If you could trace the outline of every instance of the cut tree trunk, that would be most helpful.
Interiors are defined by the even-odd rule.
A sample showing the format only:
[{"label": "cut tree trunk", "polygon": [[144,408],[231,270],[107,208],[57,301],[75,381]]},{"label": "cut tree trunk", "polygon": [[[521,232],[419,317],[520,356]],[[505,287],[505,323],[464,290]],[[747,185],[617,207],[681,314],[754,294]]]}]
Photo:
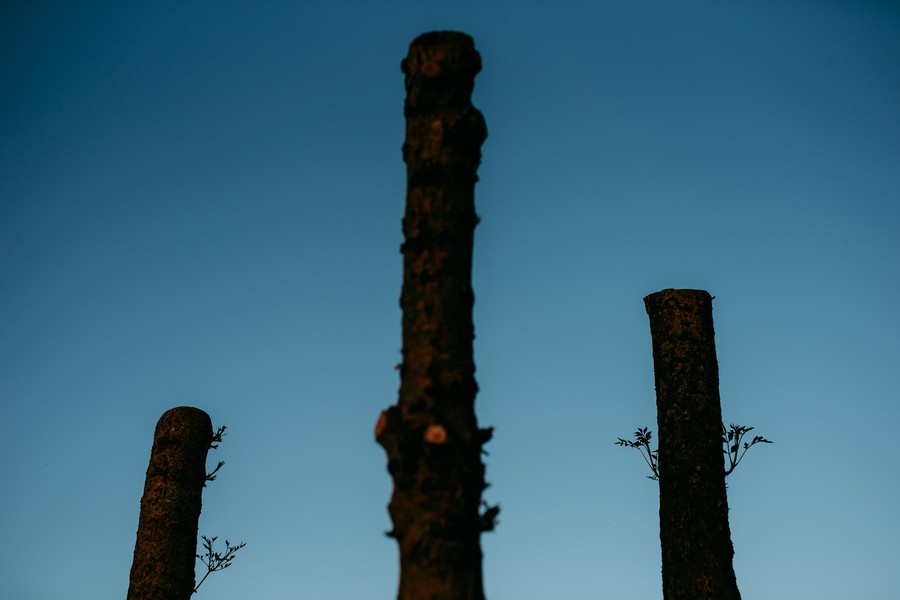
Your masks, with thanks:
[{"label": "cut tree trunk", "polygon": [[479,600],[483,599],[481,533],[493,524],[480,513],[482,491],[486,487],[481,453],[491,431],[478,428],[474,407],[477,385],[474,377],[471,266],[475,223],[474,191],[481,155],[479,150],[488,133],[482,115],[470,102],[476,74],[481,70],[481,59],[470,36],[455,32],[431,32],[415,38],[402,65],[407,93],[405,105],[406,135],[403,152],[408,174],[403,246],[404,271],[401,297],[403,340],[399,402],[381,414],[375,429],[376,440],[385,448],[394,487],[389,509],[400,554],[399,600]]},{"label": "cut tree trunk", "polygon": [[145,482],[127,600],[188,600],[193,593],[199,516],[201,512],[201,495],[206,479],[206,457],[213,439],[211,419],[203,410],[190,407],[177,407],[165,412],[157,423]]},{"label": "cut tree trunk", "polygon": [[722,448],[722,420],[712,313],[712,298],[707,291],[666,289],[643,298],[650,319],[657,400],[659,439],[660,534],[662,554],[663,595],[665,600],[739,600],[740,596],[733,567],[733,547],[730,533]]}]

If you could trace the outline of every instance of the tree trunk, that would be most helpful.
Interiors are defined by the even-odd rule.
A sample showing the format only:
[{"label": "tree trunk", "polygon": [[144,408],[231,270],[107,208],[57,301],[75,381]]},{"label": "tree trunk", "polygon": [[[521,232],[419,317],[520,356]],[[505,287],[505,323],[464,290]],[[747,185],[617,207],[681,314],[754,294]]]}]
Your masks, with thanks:
[{"label": "tree trunk", "polygon": [[214,435],[210,418],[203,410],[190,407],[178,407],[165,412],[157,423],[145,482],[127,600],[189,600],[194,588],[196,551],[202,491],[206,480],[206,457]]},{"label": "tree trunk", "polygon": [[481,69],[480,57],[470,36],[455,32],[432,32],[415,38],[402,65],[406,87],[406,139],[402,150],[408,171],[406,211],[403,223],[405,242],[400,249],[405,259],[401,298],[403,341],[399,402],[381,414],[374,434],[386,452],[394,489],[389,508],[400,555],[399,600],[479,600],[483,599],[481,531],[491,527],[480,515],[481,495],[485,486],[482,446],[490,437],[490,429],[479,430],[473,405],[478,387],[474,379],[471,269],[474,229],[478,220],[474,206],[474,190],[481,146],[488,133],[481,113],[470,103],[475,76]]},{"label": "tree trunk", "polygon": [[666,289],[643,298],[650,319],[657,400],[659,439],[660,535],[662,552],[663,594],[665,600],[740,600],[733,566],[733,552],[729,524],[722,449],[722,421],[712,313],[712,298],[707,291]]}]

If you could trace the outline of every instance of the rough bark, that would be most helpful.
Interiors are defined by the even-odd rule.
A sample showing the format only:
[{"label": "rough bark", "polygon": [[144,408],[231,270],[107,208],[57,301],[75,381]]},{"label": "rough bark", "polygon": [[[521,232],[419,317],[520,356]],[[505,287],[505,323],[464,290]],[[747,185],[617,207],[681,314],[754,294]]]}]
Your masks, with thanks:
[{"label": "rough bark", "polygon": [[196,551],[202,491],[206,478],[206,457],[214,435],[210,418],[203,410],[190,407],[177,407],[165,412],[157,423],[145,482],[127,600],[189,600],[194,588]]},{"label": "rough bark", "polygon": [[402,65],[407,93],[405,105],[406,133],[403,154],[407,167],[407,197],[403,228],[404,277],[401,296],[403,341],[399,402],[381,414],[375,429],[376,439],[385,449],[395,489],[388,507],[400,552],[399,600],[481,600],[483,596],[480,532],[488,527],[480,514],[481,494],[485,486],[482,446],[490,437],[490,429],[478,429],[474,406],[477,385],[474,377],[471,269],[474,229],[478,220],[474,206],[474,190],[481,146],[488,133],[481,113],[470,103],[475,76],[481,69],[481,59],[470,36],[455,32],[432,32],[415,38]]},{"label": "rough bark", "polygon": [[722,449],[722,421],[712,311],[712,298],[707,291],[667,289],[647,296],[644,300],[650,322],[654,364],[659,434],[660,534],[662,553],[663,596],[665,600],[740,600],[733,564],[733,552],[729,523]]}]

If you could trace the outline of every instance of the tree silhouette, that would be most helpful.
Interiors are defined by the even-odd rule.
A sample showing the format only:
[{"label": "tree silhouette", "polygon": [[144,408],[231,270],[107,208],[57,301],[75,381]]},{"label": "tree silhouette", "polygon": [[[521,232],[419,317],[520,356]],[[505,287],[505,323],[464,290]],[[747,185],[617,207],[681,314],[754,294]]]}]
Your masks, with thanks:
[{"label": "tree silhouette", "polygon": [[[232,547],[227,540],[225,554],[214,551],[212,547],[217,538],[203,536],[205,555],[196,554],[198,526],[202,505],[202,491],[208,481],[214,481],[225,461],[219,461],[215,468],[207,474],[205,466],[208,451],[218,447],[227,427],[221,426],[214,434],[208,413],[193,407],[176,407],[165,412],[157,423],[145,482],[127,600],[188,600],[210,574],[230,566],[237,551],[245,546],[244,542]],[[197,558],[207,566],[207,572],[195,586],[195,565]]]},{"label": "tree silhouette", "polygon": [[202,505],[202,490],[207,480],[205,461],[214,437],[210,416],[202,410],[191,407],[178,407],[166,411],[157,423],[145,482],[127,600],[188,600],[194,591],[195,567],[199,517]]},{"label": "tree silhouette", "polygon": [[659,434],[658,469],[660,496],[660,533],[664,600],[739,600],[740,596],[733,567],[733,550],[728,519],[728,509],[722,455],[722,419],[712,313],[712,298],[707,291],[667,289],[647,296],[644,300],[650,323],[653,353]]},{"label": "tree silhouette", "polygon": [[478,387],[474,379],[471,269],[474,229],[478,220],[474,205],[474,186],[481,155],[480,148],[488,133],[482,115],[470,102],[475,78],[482,65],[471,36],[456,32],[443,31],[424,34],[414,39],[402,64],[407,95],[405,100],[406,132],[403,154],[408,170],[403,252],[404,275],[401,295],[403,342],[398,403],[380,414],[374,436],[385,450],[394,487],[389,509],[394,528],[388,533],[398,541],[400,558],[399,600],[483,600],[481,531],[492,529],[498,509],[481,501],[485,483],[482,447],[491,437],[491,429],[479,429],[473,405]]}]

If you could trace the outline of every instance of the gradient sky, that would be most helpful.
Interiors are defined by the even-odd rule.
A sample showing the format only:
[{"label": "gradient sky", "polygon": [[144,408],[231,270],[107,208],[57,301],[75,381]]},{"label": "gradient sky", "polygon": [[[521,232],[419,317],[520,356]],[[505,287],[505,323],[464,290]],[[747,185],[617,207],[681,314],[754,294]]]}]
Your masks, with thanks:
[{"label": "gradient sky", "polygon": [[484,536],[486,591],[493,600],[661,598],[658,492],[636,452],[612,444],[641,425],[656,429],[650,334],[642,297],[671,286],[712,292],[724,416],[776,441],[752,450],[728,482],[734,563],[743,599],[896,600],[900,591],[900,450],[896,433],[900,420],[900,4],[873,0],[625,2],[241,2],[4,2],[0,11],[0,470],[0,598],[14,600],[123,598],[126,593],[143,486],[155,422],[168,407],[200,406],[230,434],[208,460],[228,463],[205,492],[200,532],[247,543],[230,569],[207,579],[198,597],[345,600],[395,597],[398,574],[396,542],[385,537],[391,482],[372,432],[379,411],[396,402],[400,353],[401,224],[405,187],[402,59],[415,35],[439,28],[471,33],[484,60],[473,100],[489,124],[475,200],[482,220],[476,232],[474,279],[479,423],[497,427],[488,458],[489,501],[502,504],[498,531]]}]

